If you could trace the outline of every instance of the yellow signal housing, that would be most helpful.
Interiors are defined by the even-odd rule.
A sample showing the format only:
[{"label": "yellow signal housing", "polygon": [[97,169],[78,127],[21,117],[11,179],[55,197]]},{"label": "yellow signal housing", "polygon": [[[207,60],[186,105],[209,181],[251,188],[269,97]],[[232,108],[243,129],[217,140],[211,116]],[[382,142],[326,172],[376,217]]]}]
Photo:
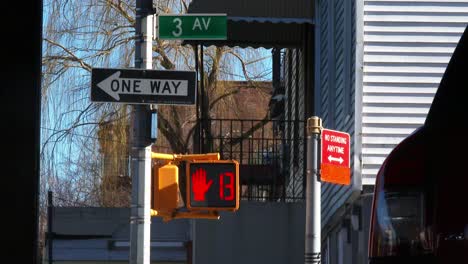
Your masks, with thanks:
[{"label": "yellow signal housing", "polygon": [[152,208],[157,211],[165,211],[169,212],[175,210],[178,206],[179,192],[178,181],[178,166],[169,163],[163,166],[154,168],[153,183],[153,193],[154,195],[153,200],[154,202]]}]

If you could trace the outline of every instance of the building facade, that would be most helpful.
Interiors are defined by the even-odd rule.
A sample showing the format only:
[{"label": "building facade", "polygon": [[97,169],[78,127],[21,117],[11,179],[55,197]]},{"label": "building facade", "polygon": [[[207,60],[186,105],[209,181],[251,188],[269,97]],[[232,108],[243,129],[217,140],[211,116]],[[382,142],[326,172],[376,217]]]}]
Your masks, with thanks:
[{"label": "building facade", "polygon": [[[394,147],[423,123],[448,62],[468,22],[468,1],[457,1],[349,0],[318,0],[315,5],[314,64],[314,115],[321,117],[325,128],[348,132],[351,136],[351,158],[352,178],[350,186],[322,183],[322,263],[367,263],[367,246],[371,204],[376,175],[383,161]],[[286,116],[295,114],[287,105],[302,105],[294,95],[302,92],[302,88],[291,84],[302,81],[301,72],[311,73],[301,70],[294,75],[295,67],[303,68],[301,59],[294,55],[304,51],[296,49],[289,49],[284,52]]]}]

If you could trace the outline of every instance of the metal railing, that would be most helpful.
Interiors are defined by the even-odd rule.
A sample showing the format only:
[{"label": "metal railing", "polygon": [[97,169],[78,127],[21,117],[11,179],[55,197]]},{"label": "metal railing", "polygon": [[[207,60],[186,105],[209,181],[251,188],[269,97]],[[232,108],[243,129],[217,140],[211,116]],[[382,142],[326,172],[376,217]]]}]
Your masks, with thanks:
[{"label": "metal railing", "polygon": [[[304,143],[304,137],[297,137],[298,133],[286,132],[300,126],[294,123],[304,123],[304,121],[298,120],[236,119],[208,119],[205,124],[210,126],[211,133],[202,133],[202,141],[205,146],[203,152],[219,152],[222,159],[236,159],[240,164],[241,200],[268,201],[291,201],[303,199],[303,194],[291,194],[286,192],[288,184],[297,179],[304,179],[303,175],[291,175],[292,168],[298,164],[293,164],[291,155],[305,155],[305,153],[292,153],[291,145]],[[303,173],[303,171],[295,169],[295,173]]]}]

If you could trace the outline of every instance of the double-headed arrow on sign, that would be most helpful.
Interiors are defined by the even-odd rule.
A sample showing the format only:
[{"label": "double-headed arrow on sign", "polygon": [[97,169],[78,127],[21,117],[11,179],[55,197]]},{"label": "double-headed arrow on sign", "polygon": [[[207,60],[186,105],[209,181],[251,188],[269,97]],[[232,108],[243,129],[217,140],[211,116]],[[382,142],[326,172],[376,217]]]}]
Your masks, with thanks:
[{"label": "double-headed arrow on sign", "polygon": [[320,177],[321,181],[337,184],[350,185],[350,135],[347,133],[323,128],[321,138],[321,172]]},{"label": "double-headed arrow on sign", "polygon": [[342,164],[344,160],[343,159],[342,157],[336,158],[330,155],[329,154],[328,159],[331,163],[332,161],[339,162],[341,164]]}]

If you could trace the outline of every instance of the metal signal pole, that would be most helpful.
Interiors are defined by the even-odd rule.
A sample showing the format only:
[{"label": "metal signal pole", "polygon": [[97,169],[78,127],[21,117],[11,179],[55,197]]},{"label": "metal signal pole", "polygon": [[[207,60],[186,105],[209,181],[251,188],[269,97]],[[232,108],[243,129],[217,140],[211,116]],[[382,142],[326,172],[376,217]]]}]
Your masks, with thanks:
[{"label": "metal signal pole", "polygon": [[[132,144],[131,154],[132,190],[131,212],[130,219],[130,246],[129,263],[134,264],[150,264],[150,230],[151,218],[150,214],[151,192],[151,142],[149,133],[151,125],[149,110],[148,105],[133,105],[132,124],[131,134]],[[153,9],[152,0],[136,0],[135,41],[135,68],[152,69]]]},{"label": "metal signal pole", "polygon": [[321,263],[321,184],[318,180],[319,174],[319,154],[320,138],[322,127],[322,120],[315,116],[307,119],[307,161],[306,198],[306,215],[305,238],[305,264],[312,263]]}]

